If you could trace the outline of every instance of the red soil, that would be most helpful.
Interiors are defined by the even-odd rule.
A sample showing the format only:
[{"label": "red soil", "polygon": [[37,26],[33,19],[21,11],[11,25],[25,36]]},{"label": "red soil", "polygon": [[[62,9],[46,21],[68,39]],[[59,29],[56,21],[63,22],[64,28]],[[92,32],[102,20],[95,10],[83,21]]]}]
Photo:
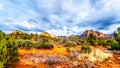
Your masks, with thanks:
[{"label": "red soil", "polygon": [[[63,46],[59,47],[61,48],[55,47],[52,49],[47,50],[45,49],[34,49],[34,48],[27,50],[23,49],[19,49],[20,56],[20,60],[21,59],[25,56],[31,53],[44,53],[45,55],[45,53],[49,54],[47,53],[52,54],[66,55],[70,55],[68,54],[70,53],[66,52],[66,47],[61,47]],[[19,61],[15,66],[16,68],[50,68],[50,66],[48,66],[46,67],[46,64],[42,63],[34,63],[28,60],[24,60],[26,61]],[[116,54],[114,55],[115,61],[114,62],[110,62],[106,60],[103,64],[97,65],[96,64],[95,68],[120,68],[120,59],[117,58],[120,56],[120,54]],[[57,64],[51,67],[52,68],[57,68],[57,66],[63,66],[66,65],[66,66],[71,64],[71,60],[70,63],[69,61],[67,65],[67,62],[65,65],[65,63],[57,65]],[[106,49],[103,47],[99,46],[95,47],[92,46],[90,47],[94,49],[95,48]],[[80,49],[81,47],[82,46],[79,46],[75,47],[71,47],[71,49]],[[78,62],[81,63],[83,62]],[[58,67],[60,68],[62,67]]]}]

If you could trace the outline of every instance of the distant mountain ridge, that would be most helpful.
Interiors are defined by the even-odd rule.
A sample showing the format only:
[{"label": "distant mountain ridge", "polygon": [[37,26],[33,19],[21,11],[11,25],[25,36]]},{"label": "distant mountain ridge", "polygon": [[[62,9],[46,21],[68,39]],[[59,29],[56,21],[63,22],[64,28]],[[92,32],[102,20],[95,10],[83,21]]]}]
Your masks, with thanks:
[{"label": "distant mountain ridge", "polygon": [[101,32],[97,31],[89,30],[87,30],[81,34],[80,37],[85,38],[83,37],[88,37],[90,33],[92,33],[98,37],[99,38],[113,38],[113,34],[105,34]]},{"label": "distant mountain ridge", "polygon": [[[105,34],[101,32],[97,31],[89,30],[84,31],[81,35],[75,35],[81,38],[85,38],[89,36],[90,33],[92,33],[98,37],[99,38],[113,38],[115,36],[112,34]],[[26,33],[19,30],[16,30],[11,33],[13,34],[23,34]],[[57,36],[60,38],[64,38],[68,36],[66,36]]]}]

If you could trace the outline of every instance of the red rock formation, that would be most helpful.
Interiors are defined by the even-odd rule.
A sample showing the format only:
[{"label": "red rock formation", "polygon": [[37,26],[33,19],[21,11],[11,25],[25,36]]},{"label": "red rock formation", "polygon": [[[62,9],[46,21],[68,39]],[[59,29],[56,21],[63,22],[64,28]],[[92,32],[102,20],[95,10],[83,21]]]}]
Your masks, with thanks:
[{"label": "red rock formation", "polygon": [[87,30],[81,34],[81,37],[88,37],[90,33],[92,33],[98,37],[99,38],[110,38],[112,36],[109,34],[105,34],[98,31],[88,30]]}]

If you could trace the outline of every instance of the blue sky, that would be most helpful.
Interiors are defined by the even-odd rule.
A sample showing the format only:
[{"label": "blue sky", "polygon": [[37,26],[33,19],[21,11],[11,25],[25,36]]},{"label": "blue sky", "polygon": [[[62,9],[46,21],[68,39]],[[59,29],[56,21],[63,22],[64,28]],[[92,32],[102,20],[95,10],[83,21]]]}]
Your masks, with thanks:
[{"label": "blue sky", "polygon": [[80,34],[84,31],[88,29],[98,30],[104,33],[112,33],[118,28],[116,27],[120,27],[120,0],[0,0],[0,29],[7,33],[11,32],[17,29],[23,31],[30,33],[36,33],[43,32],[45,31],[50,33],[53,35],[69,35],[74,33],[76,34]]}]

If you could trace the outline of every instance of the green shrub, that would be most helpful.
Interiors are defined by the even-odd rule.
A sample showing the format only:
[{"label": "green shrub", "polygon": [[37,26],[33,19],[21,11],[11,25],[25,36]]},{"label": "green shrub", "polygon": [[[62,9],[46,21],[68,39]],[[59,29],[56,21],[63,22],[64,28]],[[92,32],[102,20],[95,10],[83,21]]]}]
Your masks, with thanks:
[{"label": "green shrub", "polygon": [[34,42],[27,40],[21,40],[17,41],[19,42],[18,46],[21,48],[30,49],[32,47],[39,49],[40,48],[44,48],[48,49],[53,48],[53,45],[48,42],[44,42],[42,43],[38,42]]},{"label": "green shrub", "polygon": [[105,41],[109,41],[108,40],[103,38],[99,38],[98,41],[98,45],[105,46],[109,44]]},{"label": "green shrub", "polygon": [[68,47],[75,46],[78,44],[76,42],[68,41],[66,42],[65,42],[64,46],[70,46]]},{"label": "green shrub", "polygon": [[82,45],[82,43],[78,41],[77,43],[76,41],[77,45]]},{"label": "green shrub", "polygon": [[85,53],[89,53],[93,50],[89,47],[91,46],[82,46],[81,48],[81,52]]},{"label": "green shrub", "polygon": [[82,45],[84,43],[84,39],[79,38],[76,43],[78,44],[76,45]]},{"label": "green shrub", "polygon": [[41,48],[44,48],[48,49],[53,48],[53,45],[49,43],[45,42],[47,43],[42,43],[41,46]]},{"label": "green shrub", "polygon": [[32,41],[25,41],[25,49],[30,49],[33,45]]},{"label": "green shrub", "polygon": [[92,45],[96,46],[98,43],[98,39],[96,35],[92,33],[90,33],[87,39],[87,42],[91,44]]},{"label": "green shrub", "polygon": [[35,42],[33,46],[38,49],[41,48],[43,48],[48,49],[53,48],[53,44],[47,43],[49,42],[41,43],[37,42],[36,44]]},{"label": "green shrub", "polygon": [[0,68],[4,68],[4,63],[2,62],[0,62]]},{"label": "green shrub", "polygon": [[67,52],[71,52],[71,50],[68,46],[66,49]]},{"label": "green shrub", "polygon": [[41,43],[35,42],[34,44],[33,42],[33,47],[38,49],[41,48]]},{"label": "green shrub", "polygon": [[118,42],[114,42],[111,47],[110,49],[113,50],[120,50],[120,46]]},{"label": "green shrub", "polygon": [[115,42],[117,42],[113,39],[107,39],[106,43],[108,43],[106,44],[110,46]]},{"label": "green shrub", "polygon": [[0,34],[0,68],[9,68],[9,64],[10,66],[13,62],[17,62],[19,59],[18,60],[19,55],[18,50],[18,42],[15,40],[16,39],[8,35],[5,35],[4,38],[2,34]]},{"label": "green shrub", "polygon": [[31,48],[33,44],[32,41],[26,40],[19,40],[18,43],[18,47],[22,48],[29,49]]}]

